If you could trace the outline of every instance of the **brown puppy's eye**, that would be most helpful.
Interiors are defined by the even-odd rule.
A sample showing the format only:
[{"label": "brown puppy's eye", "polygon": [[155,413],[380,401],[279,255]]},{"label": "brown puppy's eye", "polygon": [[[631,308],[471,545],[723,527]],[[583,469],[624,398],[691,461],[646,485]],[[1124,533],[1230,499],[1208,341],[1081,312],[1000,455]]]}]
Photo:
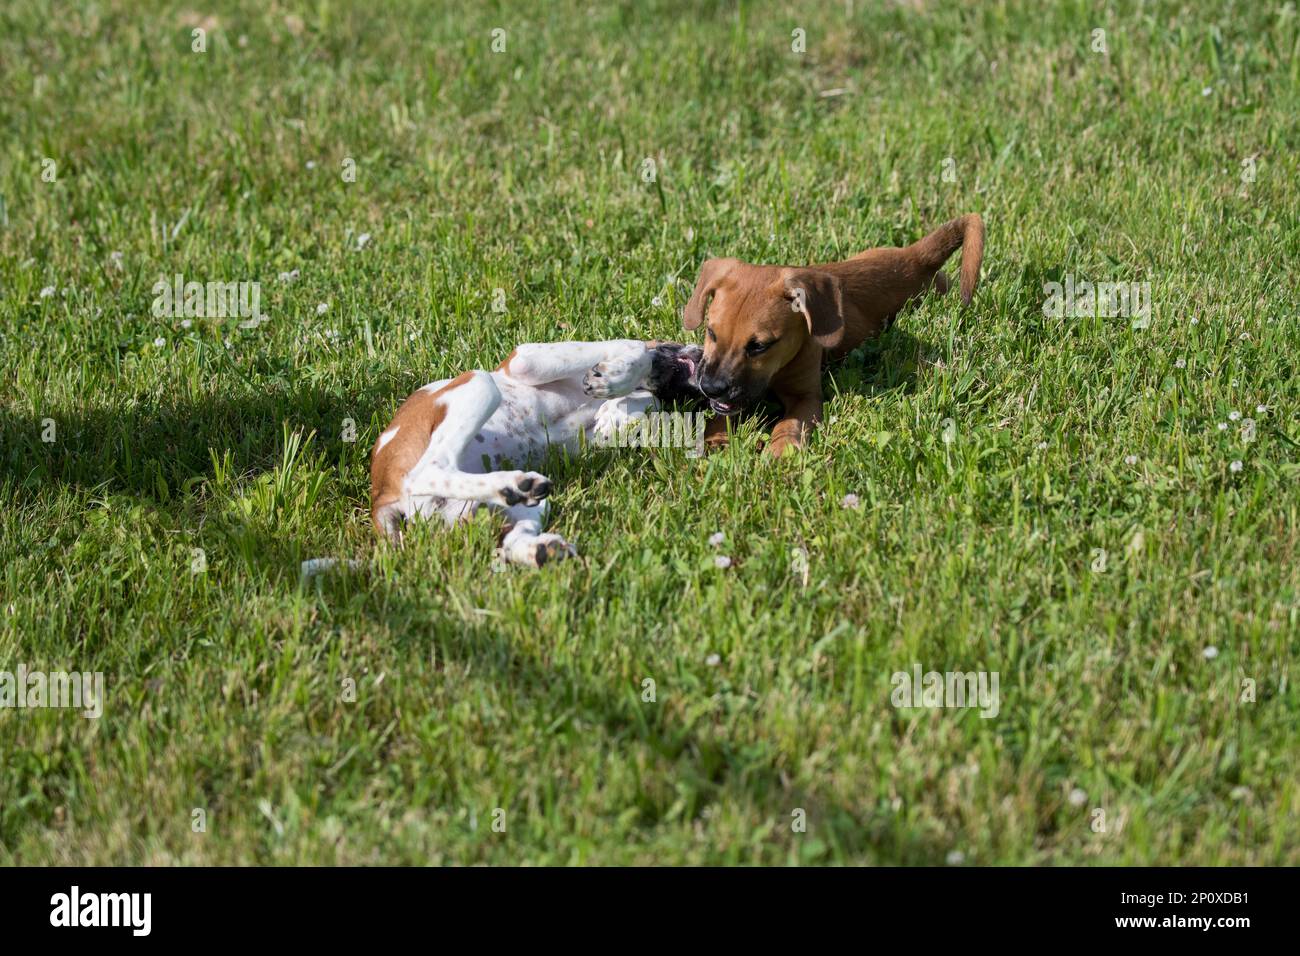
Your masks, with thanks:
[{"label": "brown puppy's eye", "polygon": [[776,340],[772,340],[767,342],[761,342],[752,338],[746,346],[746,353],[752,356],[761,354],[767,351],[774,345]]},{"label": "brown puppy's eye", "polygon": [[709,340],[716,342],[717,338],[715,333],[710,327],[706,327],[706,335]]}]

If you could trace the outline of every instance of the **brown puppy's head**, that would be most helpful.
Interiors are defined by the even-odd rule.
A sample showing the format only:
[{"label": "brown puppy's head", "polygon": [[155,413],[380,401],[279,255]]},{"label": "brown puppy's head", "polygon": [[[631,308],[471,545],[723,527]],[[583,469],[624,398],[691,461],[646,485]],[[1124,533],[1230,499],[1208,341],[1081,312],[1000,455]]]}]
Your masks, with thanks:
[{"label": "brown puppy's head", "polygon": [[728,258],[707,260],[702,267],[695,289],[683,312],[683,327],[691,331],[699,326],[708,312],[702,364],[699,373],[699,387],[716,413],[732,416],[764,396],[774,375],[800,352],[810,337],[826,349],[836,347],[843,335],[842,297],[838,278],[816,269],[752,265]]}]

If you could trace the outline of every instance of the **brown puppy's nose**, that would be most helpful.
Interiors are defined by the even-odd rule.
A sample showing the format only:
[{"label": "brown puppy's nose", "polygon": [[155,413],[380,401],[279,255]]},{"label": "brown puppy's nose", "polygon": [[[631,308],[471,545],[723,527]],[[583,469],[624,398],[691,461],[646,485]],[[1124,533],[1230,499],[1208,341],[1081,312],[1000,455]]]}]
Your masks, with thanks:
[{"label": "brown puppy's nose", "polygon": [[730,382],[710,370],[706,369],[701,373],[699,385],[701,391],[707,398],[722,399],[730,390]]}]

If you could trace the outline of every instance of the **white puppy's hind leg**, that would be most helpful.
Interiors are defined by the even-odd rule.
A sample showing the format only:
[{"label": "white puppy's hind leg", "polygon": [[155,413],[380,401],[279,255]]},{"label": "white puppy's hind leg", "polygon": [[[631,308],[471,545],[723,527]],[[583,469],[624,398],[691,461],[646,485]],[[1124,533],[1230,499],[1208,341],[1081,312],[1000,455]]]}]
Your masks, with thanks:
[{"label": "white puppy's hind leg", "polygon": [[476,474],[436,465],[429,465],[417,470],[413,470],[404,481],[404,493],[411,499],[429,498],[455,499],[507,507],[519,504],[534,506],[547,497],[552,491],[551,481],[540,473],[528,471],[500,471]]},{"label": "white puppy's hind leg", "polygon": [[544,501],[534,506],[517,505],[505,510],[508,525],[500,547],[500,555],[507,562],[535,567],[539,567],[551,560],[576,557],[576,550],[559,535],[542,532],[549,509],[549,502]]},{"label": "white puppy's hind leg", "polygon": [[506,507],[517,504],[535,505],[551,492],[551,483],[546,477],[536,472],[508,471],[473,473],[461,471],[458,464],[461,455],[470,440],[495,412],[501,401],[501,395],[490,374],[482,371],[469,373],[467,380],[439,391],[437,400],[445,409],[444,416],[433,432],[428,445],[418,462],[403,479],[403,493],[409,499],[432,498],[477,501]]}]

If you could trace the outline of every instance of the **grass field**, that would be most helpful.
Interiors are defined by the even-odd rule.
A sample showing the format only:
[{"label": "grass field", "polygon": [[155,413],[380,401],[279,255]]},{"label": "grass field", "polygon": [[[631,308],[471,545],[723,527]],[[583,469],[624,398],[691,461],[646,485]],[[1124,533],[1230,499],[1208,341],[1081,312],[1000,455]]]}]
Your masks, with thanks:
[{"label": "grass field", "polygon": [[[1295,294],[1300,247],[1300,19],[1293,4],[1230,2],[473,3],[61,4],[12,0],[0,15],[0,670],[103,671],[107,690],[101,719],[59,709],[0,709],[0,863],[448,863],[1297,864],[1300,859],[1300,698],[1289,668],[1300,643],[1300,335]],[[728,451],[697,460],[680,450],[608,449],[545,467],[558,484],[551,528],[574,541],[584,559],[536,570],[492,570],[497,524],[416,531],[401,551],[377,544],[367,519],[368,451],[401,399],[424,382],[497,363],[521,341],[682,336],[680,309],[707,255],[805,264],[908,241],[967,211],[989,225],[984,277],[971,307],[931,297],[827,377],[827,421],[803,454],[773,462],[758,455],[764,420],[745,420]],[[188,280],[262,283],[263,325],[153,317],[153,283],[179,273]],[[892,707],[892,674],[913,669],[999,673],[1000,712]],[[1062,279],[1150,283],[1151,320],[1045,315],[1045,284]],[[300,581],[304,558],[358,558],[359,568]]]}]

